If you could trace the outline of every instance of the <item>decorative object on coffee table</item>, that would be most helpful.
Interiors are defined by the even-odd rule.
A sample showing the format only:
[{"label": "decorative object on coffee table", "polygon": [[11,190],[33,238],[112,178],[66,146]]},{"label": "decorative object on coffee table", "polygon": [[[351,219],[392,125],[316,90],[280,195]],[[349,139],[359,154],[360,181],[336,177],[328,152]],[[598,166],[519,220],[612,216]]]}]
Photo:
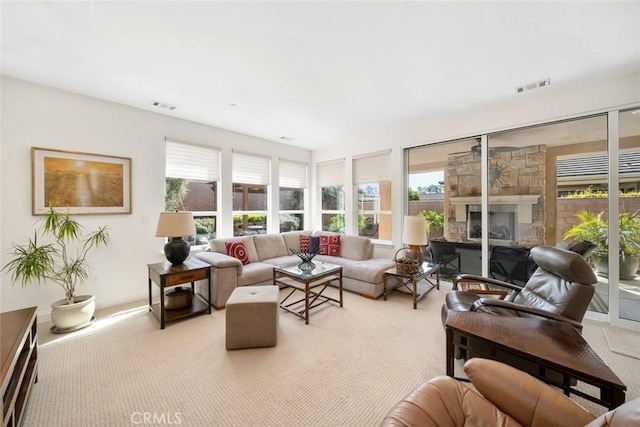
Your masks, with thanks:
[{"label": "decorative object on coffee table", "polygon": [[168,261],[175,265],[181,264],[188,258],[190,251],[189,243],[182,238],[185,236],[193,236],[196,234],[194,221],[192,212],[161,212],[159,217],[156,234],[156,237],[169,237],[169,242],[164,245],[164,252]]},{"label": "decorative object on coffee table", "polygon": [[290,249],[292,253],[298,256],[302,261],[298,266],[302,271],[307,272],[311,271],[315,268],[315,264],[311,261],[320,251],[319,246],[310,252],[305,253],[298,251],[293,248]]}]

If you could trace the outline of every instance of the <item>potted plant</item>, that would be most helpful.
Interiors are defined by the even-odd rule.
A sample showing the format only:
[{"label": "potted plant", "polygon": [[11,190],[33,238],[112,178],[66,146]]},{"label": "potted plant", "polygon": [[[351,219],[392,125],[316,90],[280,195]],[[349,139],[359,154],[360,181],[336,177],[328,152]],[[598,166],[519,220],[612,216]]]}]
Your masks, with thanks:
[{"label": "potted plant", "polygon": [[86,258],[91,249],[102,245],[106,246],[111,242],[107,227],[100,227],[85,237],[82,233],[82,226],[67,213],[62,215],[50,207],[40,226],[34,232],[34,236],[24,244],[13,244],[13,249],[10,253],[11,259],[2,269],[11,272],[13,283],[20,283],[23,287],[34,282],[50,281],[61,286],[65,293],[65,298],[52,304],[51,318],[57,331],[70,331],[89,325],[92,321],[95,308],[94,296],[84,295],[76,295],[76,288],[89,277],[89,265]]},{"label": "potted plant", "polygon": [[[564,233],[563,239],[569,239],[593,242],[597,246],[590,256],[594,263],[599,274],[608,277],[608,249],[609,245],[608,222],[603,218],[604,212],[595,213],[584,210],[580,210],[575,216],[582,222],[574,225]],[[619,232],[619,239],[620,279],[633,279],[640,266],[640,217],[637,213],[621,212],[618,220]]]}]

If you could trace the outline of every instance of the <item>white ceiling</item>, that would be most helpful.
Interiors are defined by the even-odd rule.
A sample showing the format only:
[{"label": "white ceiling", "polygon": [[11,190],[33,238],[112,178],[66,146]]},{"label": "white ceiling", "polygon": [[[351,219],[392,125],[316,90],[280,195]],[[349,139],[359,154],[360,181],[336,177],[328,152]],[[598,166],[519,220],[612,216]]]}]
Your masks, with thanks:
[{"label": "white ceiling", "polygon": [[[294,139],[286,143],[309,149],[366,140],[373,135],[396,135],[410,124],[516,98],[514,87],[549,77],[553,86],[574,85],[640,70],[640,2],[336,2],[19,2],[1,1],[2,74],[279,142],[285,136]],[[151,107],[152,99],[178,106],[174,112]]]}]

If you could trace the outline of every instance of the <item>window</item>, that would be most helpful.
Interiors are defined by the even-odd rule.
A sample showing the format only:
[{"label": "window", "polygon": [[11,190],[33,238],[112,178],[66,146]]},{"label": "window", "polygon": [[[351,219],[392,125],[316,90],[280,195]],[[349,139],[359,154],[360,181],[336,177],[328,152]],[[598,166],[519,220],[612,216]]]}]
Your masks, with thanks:
[{"label": "window", "polygon": [[165,211],[191,211],[194,215],[196,230],[196,236],[190,236],[187,240],[193,245],[200,245],[207,244],[209,240],[216,237],[217,225],[217,190],[220,171],[220,151],[216,149],[166,140],[165,198]]},{"label": "window", "polygon": [[305,190],[307,186],[307,165],[300,163],[283,160],[279,162],[279,200],[280,232],[295,230],[300,230],[304,228],[304,200]]},{"label": "window", "polygon": [[390,152],[384,152],[353,159],[353,174],[357,192],[358,235],[387,241],[391,241],[391,183]]},{"label": "window", "polygon": [[344,160],[338,160],[317,165],[317,182],[320,189],[321,197],[321,212],[322,230],[344,233],[345,211],[344,178]]},{"label": "window", "polygon": [[270,162],[268,158],[260,157],[234,152],[232,164],[233,194],[233,211],[234,235],[263,234],[267,232],[268,188],[270,181]]}]

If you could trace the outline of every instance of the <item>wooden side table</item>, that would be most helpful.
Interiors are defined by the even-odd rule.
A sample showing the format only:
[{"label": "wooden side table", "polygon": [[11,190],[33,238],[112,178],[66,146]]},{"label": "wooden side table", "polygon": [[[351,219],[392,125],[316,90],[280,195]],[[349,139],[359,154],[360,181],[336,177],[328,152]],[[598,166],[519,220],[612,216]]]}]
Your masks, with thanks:
[{"label": "wooden side table", "polygon": [[[192,258],[187,260],[183,264],[175,265],[167,262],[152,264],[148,264],[148,269],[149,309],[160,321],[161,330],[165,328],[165,323],[171,321],[191,316],[205,312],[211,315],[211,290],[210,265],[197,259]],[[192,304],[184,308],[171,310],[166,311],[164,302],[165,288],[180,285],[191,282]],[[206,279],[208,283],[208,296],[206,300],[199,294],[195,293],[195,281],[204,280]],[[160,302],[154,304],[152,300],[152,281],[160,288]]]},{"label": "wooden side table", "polygon": [[509,292],[504,290],[496,289],[491,288],[487,283],[479,282],[467,282],[461,281],[454,285],[454,290],[459,289],[466,292],[489,296],[496,297],[501,300],[505,299]]},{"label": "wooden side table", "polygon": [[[440,289],[440,272],[438,264],[423,262],[418,272],[414,273],[399,273],[395,267],[384,272],[383,281],[383,294],[385,302],[389,293],[394,290],[403,293],[410,293],[413,297],[413,308],[417,310],[417,302],[433,289]],[[389,277],[396,278],[396,283],[389,291],[387,283]],[[423,279],[428,283],[426,288],[417,282]],[[436,274],[436,281],[434,284],[429,277],[433,274]]]}]

